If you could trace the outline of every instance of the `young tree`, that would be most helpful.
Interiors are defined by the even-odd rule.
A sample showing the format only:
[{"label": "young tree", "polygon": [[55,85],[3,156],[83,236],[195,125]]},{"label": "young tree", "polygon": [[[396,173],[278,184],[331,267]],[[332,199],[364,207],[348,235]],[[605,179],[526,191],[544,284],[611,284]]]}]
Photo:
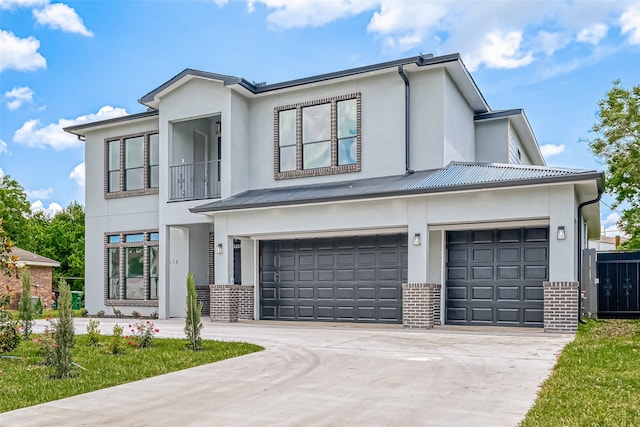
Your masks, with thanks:
[{"label": "young tree", "polygon": [[58,287],[59,291],[58,304],[59,318],[55,324],[54,338],[55,342],[54,347],[54,365],[56,369],[56,378],[65,378],[71,376],[72,372],[72,360],[71,349],[75,344],[75,335],[73,318],[71,289],[65,281],[61,279]]},{"label": "young tree", "polygon": [[195,286],[195,280],[192,273],[190,271],[187,276],[186,318],[184,331],[189,342],[188,347],[195,351],[200,350],[202,346],[202,342],[201,333],[203,326],[201,319],[201,312],[203,304],[197,300],[197,294]]},{"label": "young tree", "polygon": [[25,340],[28,340],[32,332],[33,325],[35,324],[34,320],[34,308],[31,302],[31,276],[28,268],[22,268],[22,291],[18,307],[20,322],[23,329],[22,333]]},{"label": "young tree", "polygon": [[593,125],[592,130],[596,134],[596,138],[590,142],[590,146],[596,156],[604,162],[608,168],[606,175],[606,190],[615,196],[615,200],[612,206],[614,209],[622,205],[624,209],[618,224],[621,230],[630,236],[630,240],[624,245],[628,248],[640,248],[640,84],[628,90],[622,87],[619,80],[616,80],[603,99],[599,101],[598,121]]}]

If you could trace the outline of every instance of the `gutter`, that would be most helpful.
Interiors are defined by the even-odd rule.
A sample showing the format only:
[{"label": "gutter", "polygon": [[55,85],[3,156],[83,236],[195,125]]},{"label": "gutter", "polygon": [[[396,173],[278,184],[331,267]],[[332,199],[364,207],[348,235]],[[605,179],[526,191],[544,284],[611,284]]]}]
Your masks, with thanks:
[{"label": "gutter", "polygon": [[602,197],[603,191],[599,185],[598,190],[598,194],[596,198],[592,200],[586,201],[578,205],[578,222],[577,245],[578,252],[577,267],[577,276],[579,288],[578,301],[578,318],[579,322],[585,324],[586,322],[582,317],[582,282],[581,284],[582,276],[582,237],[582,211],[583,207],[591,204],[598,203]]},{"label": "gutter", "polygon": [[403,69],[403,65],[398,65],[398,72],[400,76],[403,80],[405,85],[405,166],[406,174],[409,175],[414,173],[414,171],[410,169],[410,84],[408,78]]}]

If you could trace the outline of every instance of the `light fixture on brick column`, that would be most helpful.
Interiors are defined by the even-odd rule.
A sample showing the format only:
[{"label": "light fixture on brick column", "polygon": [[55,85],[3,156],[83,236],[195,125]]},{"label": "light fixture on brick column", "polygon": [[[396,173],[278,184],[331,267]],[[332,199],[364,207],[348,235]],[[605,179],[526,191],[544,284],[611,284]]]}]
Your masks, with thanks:
[{"label": "light fixture on brick column", "polygon": [[216,254],[222,254],[223,252],[223,245],[220,243],[218,243],[215,250]]},{"label": "light fixture on brick column", "polygon": [[421,244],[421,234],[419,233],[415,233],[413,238],[412,243],[415,246],[420,246]]},{"label": "light fixture on brick column", "polygon": [[563,226],[558,226],[557,231],[557,240],[565,240],[566,238],[565,227]]}]

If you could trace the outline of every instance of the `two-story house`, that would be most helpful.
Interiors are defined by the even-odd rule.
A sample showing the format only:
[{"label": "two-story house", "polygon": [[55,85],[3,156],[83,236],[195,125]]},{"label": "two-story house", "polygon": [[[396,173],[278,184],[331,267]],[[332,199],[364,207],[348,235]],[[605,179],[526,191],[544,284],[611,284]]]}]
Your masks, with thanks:
[{"label": "two-story house", "polygon": [[86,305],[89,311],[157,312],[161,319],[185,314],[186,274],[192,271],[214,322],[250,319],[401,323],[408,327],[430,327],[435,324],[533,326],[556,330],[574,330],[577,324],[580,254],[587,238],[599,235],[599,203],[603,180],[601,172],[547,167],[523,110],[492,111],[458,55],[420,56],[273,84],[255,84],[241,78],[187,69],[139,99],[147,112],[66,128],[86,141]]}]

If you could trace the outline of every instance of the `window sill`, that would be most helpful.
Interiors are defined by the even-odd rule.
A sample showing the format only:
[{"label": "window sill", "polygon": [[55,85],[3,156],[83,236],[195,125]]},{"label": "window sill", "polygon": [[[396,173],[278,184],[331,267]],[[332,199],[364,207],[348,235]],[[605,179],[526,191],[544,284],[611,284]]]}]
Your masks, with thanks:
[{"label": "window sill", "polygon": [[335,175],[339,174],[359,172],[361,171],[361,165],[358,163],[354,164],[341,166],[333,166],[313,169],[305,170],[300,170],[280,172],[275,172],[273,177],[277,180],[297,178],[306,177]]},{"label": "window sill", "polygon": [[105,199],[115,199],[120,198],[141,196],[152,195],[157,195],[159,192],[158,186],[154,188],[142,189],[125,191],[113,192],[108,192],[104,194]]},{"label": "window sill", "polygon": [[106,306],[124,306],[145,307],[158,307],[158,300],[120,300],[108,299],[104,301]]}]

